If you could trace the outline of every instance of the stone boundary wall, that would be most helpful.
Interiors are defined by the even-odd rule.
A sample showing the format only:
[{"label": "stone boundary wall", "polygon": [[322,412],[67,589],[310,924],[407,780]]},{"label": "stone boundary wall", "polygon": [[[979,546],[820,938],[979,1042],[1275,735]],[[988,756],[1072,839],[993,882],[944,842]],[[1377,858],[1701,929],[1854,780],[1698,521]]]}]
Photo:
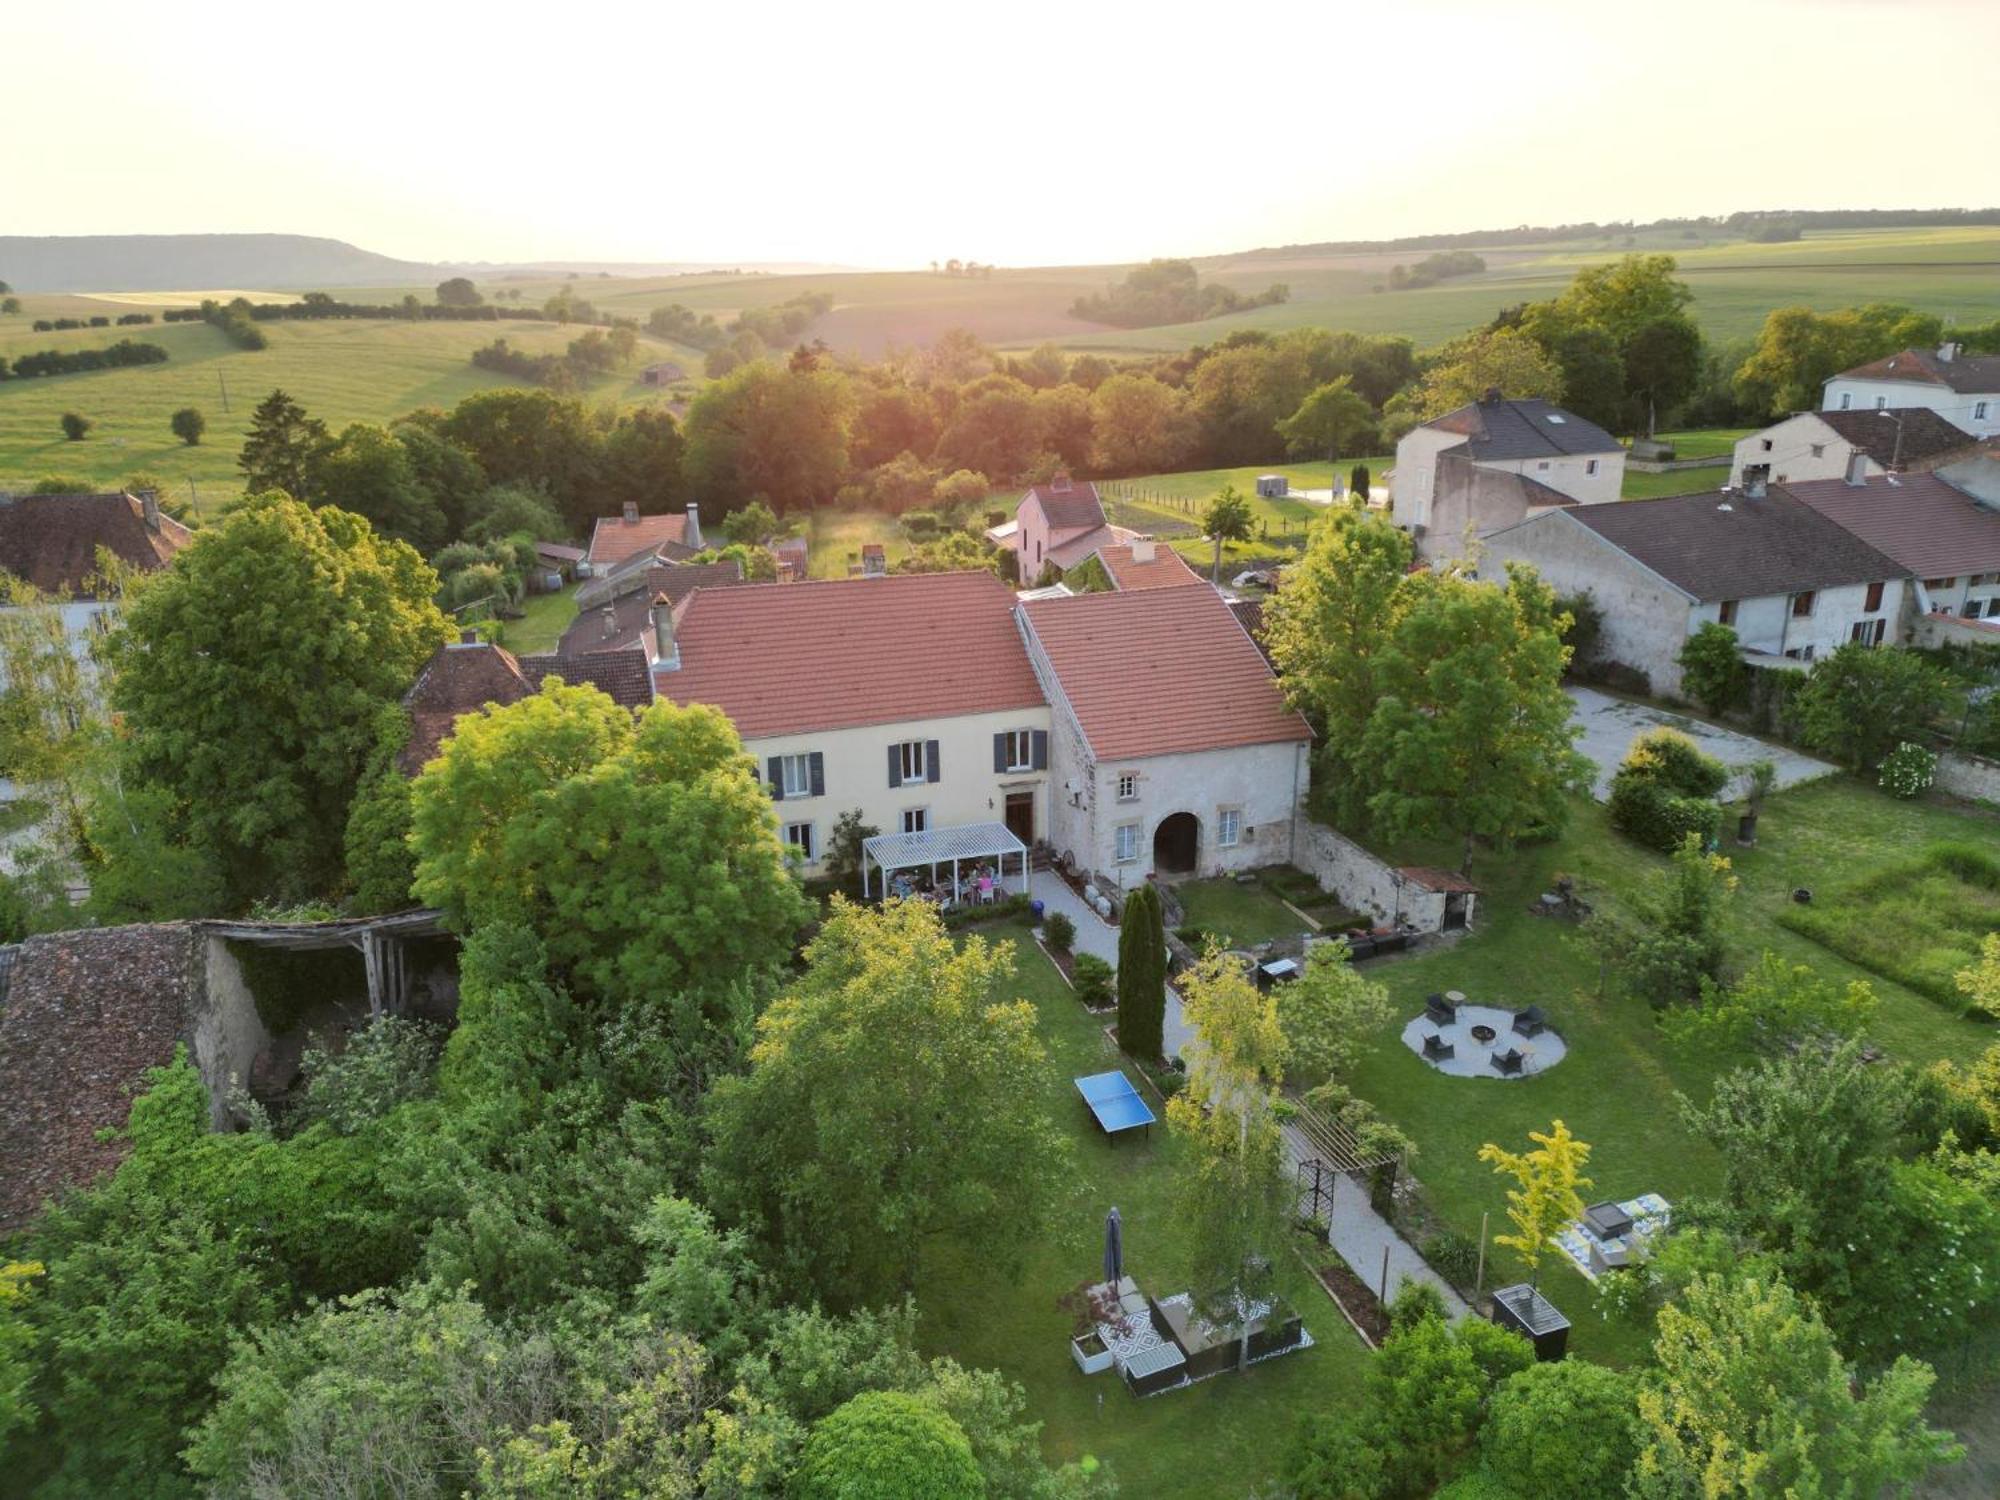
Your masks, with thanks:
[{"label": "stone boundary wall", "polygon": [[1670,461],[1644,460],[1628,457],[1626,467],[1630,471],[1652,474],[1677,472],[1707,468],[1721,468],[1727,470],[1733,466],[1733,456],[1729,454],[1702,457],[1678,458]]},{"label": "stone boundary wall", "polygon": [[1353,910],[1369,912],[1386,925],[1400,914],[1401,920],[1425,934],[1442,931],[1446,900],[1443,893],[1420,888],[1372,853],[1340,833],[1301,815],[1295,822],[1293,863],[1313,876],[1323,888]]},{"label": "stone boundary wall", "polygon": [[1939,757],[1934,785],[1943,791],[1965,799],[2000,804],[2000,762],[1960,752],[1950,752]]}]

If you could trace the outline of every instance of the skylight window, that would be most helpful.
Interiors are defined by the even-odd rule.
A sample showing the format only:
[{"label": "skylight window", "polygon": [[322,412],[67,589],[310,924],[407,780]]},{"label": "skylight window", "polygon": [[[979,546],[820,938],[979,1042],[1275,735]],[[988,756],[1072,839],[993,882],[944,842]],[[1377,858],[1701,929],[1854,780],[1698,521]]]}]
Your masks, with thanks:
[{"label": "skylight window", "polygon": [[1557,424],[1561,424],[1565,422],[1565,417],[1558,413],[1551,412],[1546,414],[1546,418],[1550,423]]}]

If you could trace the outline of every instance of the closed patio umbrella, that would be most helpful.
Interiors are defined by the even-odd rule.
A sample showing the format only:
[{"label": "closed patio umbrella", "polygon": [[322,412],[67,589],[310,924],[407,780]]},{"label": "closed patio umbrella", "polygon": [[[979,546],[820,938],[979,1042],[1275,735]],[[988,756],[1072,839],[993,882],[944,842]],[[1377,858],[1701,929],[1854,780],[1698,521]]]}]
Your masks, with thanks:
[{"label": "closed patio umbrella", "polygon": [[1119,1211],[1114,1205],[1108,1214],[1105,1227],[1105,1242],[1103,1260],[1104,1280],[1115,1288],[1122,1277],[1122,1223]]}]

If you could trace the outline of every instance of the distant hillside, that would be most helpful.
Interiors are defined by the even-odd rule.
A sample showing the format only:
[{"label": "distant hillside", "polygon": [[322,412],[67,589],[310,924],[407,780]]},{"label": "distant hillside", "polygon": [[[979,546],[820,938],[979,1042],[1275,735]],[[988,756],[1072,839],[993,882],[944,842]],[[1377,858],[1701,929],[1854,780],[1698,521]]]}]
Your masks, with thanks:
[{"label": "distant hillside", "polygon": [[112,236],[0,236],[0,277],[21,292],[151,291],[227,287],[293,289],[345,286],[416,284],[439,279],[435,266],[389,258],[334,239],[284,234],[193,234]]}]

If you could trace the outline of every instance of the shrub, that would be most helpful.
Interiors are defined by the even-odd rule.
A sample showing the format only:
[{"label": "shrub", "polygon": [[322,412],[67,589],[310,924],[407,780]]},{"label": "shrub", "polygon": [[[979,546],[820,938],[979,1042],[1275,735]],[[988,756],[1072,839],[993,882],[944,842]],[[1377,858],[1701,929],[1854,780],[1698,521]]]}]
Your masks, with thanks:
[{"label": "shrub", "polygon": [[790,1492],[800,1500],[977,1500],[987,1489],[964,1429],[936,1405],[917,1396],[898,1391],[867,1391],[849,1400],[815,1425]]},{"label": "shrub", "polygon": [[206,423],[204,414],[197,408],[187,407],[176,410],[170,418],[170,430],[188,446],[198,445],[205,431]]},{"label": "shrub", "polygon": [[1628,1376],[1602,1365],[1574,1359],[1531,1366],[1502,1382],[1493,1395],[1482,1439],[1486,1469],[1501,1485],[1521,1495],[1619,1495],[1636,1456],[1638,1440],[1634,1396]]},{"label": "shrub", "polygon": [[1641,770],[1679,794],[1698,797],[1714,796],[1728,782],[1729,772],[1723,764],[1702,752],[1689,736],[1671,729],[1659,728],[1638,736],[1628,752],[1624,766]]},{"label": "shrub", "polygon": [[1686,640],[1677,660],[1683,670],[1682,687],[1712,716],[1719,716],[1744,705],[1748,694],[1748,669],[1742,659],[1739,640],[1732,627],[1708,621]]},{"label": "shrub", "polygon": [[66,412],[60,417],[60,425],[66,439],[70,441],[80,441],[84,439],[88,431],[95,425],[92,420],[78,413]]},{"label": "shrub", "polygon": [[1729,780],[1726,766],[1706,755],[1685,735],[1662,727],[1636,739],[1614,779],[1608,806],[1612,825],[1633,840],[1668,853],[1680,846],[1690,832],[1699,836],[1705,846],[1715,840],[1721,825],[1721,809],[1709,799]]},{"label": "shrub", "polygon": [[1111,1002],[1113,991],[1114,970],[1108,962],[1088,953],[1075,955],[1071,975],[1079,1001],[1087,1008],[1094,1011],[1108,1007]]},{"label": "shrub", "polygon": [[1060,912],[1051,912],[1046,915],[1043,926],[1044,941],[1051,950],[1058,952],[1070,952],[1075,939],[1075,924],[1067,915]]},{"label": "shrub", "polygon": [[1570,615],[1571,623],[1562,635],[1563,644],[1571,649],[1570,667],[1574,670],[1594,661],[1601,643],[1603,613],[1592,592],[1587,589],[1558,597],[1556,603],[1557,611]]},{"label": "shrub", "polygon": [[1794,699],[1802,740],[1807,748],[1833,755],[1849,768],[1861,772],[1878,766],[1901,741],[1917,741],[1953,698],[1951,679],[1943,670],[1916,653],[1896,647],[1866,647],[1849,642],[1815,666]]},{"label": "shrub", "polygon": [[940,529],[939,518],[935,513],[921,510],[910,510],[901,517],[901,525],[906,535],[913,541],[923,541],[935,537]]},{"label": "shrub", "polygon": [[1433,1235],[1424,1242],[1422,1252],[1424,1260],[1445,1279],[1457,1287],[1470,1287],[1479,1273],[1479,1249],[1477,1243],[1468,1236],[1453,1230],[1445,1230]]},{"label": "shrub", "polygon": [[1933,784],[1938,757],[1926,747],[1904,740],[1882,761],[1878,781],[1880,786],[1898,798],[1909,799],[1919,795]]}]

